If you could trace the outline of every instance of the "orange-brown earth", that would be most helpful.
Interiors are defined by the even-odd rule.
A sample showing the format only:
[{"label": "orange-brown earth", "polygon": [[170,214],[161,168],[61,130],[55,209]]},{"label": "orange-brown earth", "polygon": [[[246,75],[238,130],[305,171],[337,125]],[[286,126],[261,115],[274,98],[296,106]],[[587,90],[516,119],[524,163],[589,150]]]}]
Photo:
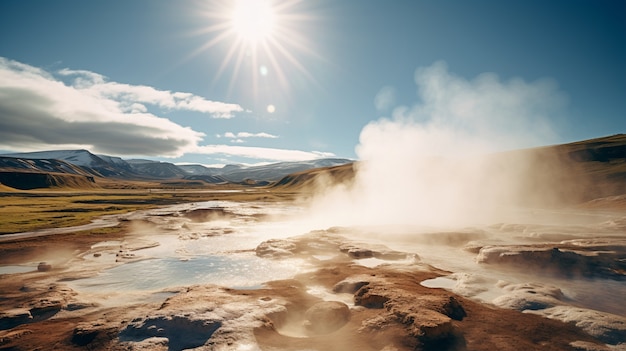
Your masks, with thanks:
[{"label": "orange-brown earth", "polygon": [[[411,264],[394,262],[407,259],[407,254],[347,241],[331,232],[317,232],[285,240],[271,240],[260,245],[256,251],[258,256],[270,259],[294,257],[316,263],[316,268],[288,280],[270,282],[257,290],[233,290],[210,285],[182,288],[164,301],[133,302],[129,305],[109,306],[91,302],[65,285],[67,278],[76,276],[75,272],[68,274],[61,265],[49,271],[2,276],[0,308],[4,330],[0,331],[0,350],[179,350],[196,347],[200,350],[235,350],[249,344],[250,350],[600,350],[607,349],[603,344],[573,325],[517,311],[503,309],[469,300],[445,290],[422,287],[419,282],[447,273],[422,264],[417,257]],[[39,254],[52,249],[84,251],[98,241],[124,238],[124,231],[99,236],[55,235],[42,239],[30,239],[1,244],[1,264],[15,264],[39,258]],[[388,260],[386,265],[370,268],[355,263],[355,258],[378,257]],[[338,301],[330,304],[309,289],[320,286]],[[313,255],[335,255],[331,260],[315,261]],[[19,319],[19,311],[30,316]],[[6,318],[12,313],[14,320]]]}]

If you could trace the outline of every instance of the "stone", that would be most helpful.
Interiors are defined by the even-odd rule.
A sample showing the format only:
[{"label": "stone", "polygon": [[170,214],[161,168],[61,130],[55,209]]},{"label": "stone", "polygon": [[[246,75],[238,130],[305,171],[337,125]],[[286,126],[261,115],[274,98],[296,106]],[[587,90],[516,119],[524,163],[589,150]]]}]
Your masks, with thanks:
[{"label": "stone", "polygon": [[288,240],[271,239],[266,241],[259,244],[255,250],[255,252],[258,257],[269,258],[282,258],[292,256],[294,255],[297,248],[296,244],[292,241]]},{"label": "stone", "polygon": [[373,277],[369,276],[362,275],[360,276],[349,277],[338,283],[333,287],[333,292],[338,293],[348,293],[353,294],[355,293],[364,286],[368,285]]},{"label": "stone", "polygon": [[384,308],[385,304],[391,299],[383,293],[380,289],[372,289],[369,284],[359,289],[355,294],[354,299],[355,305],[364,307],[369,308],[379,309]]},{"label": "stone", "polygon": [[96,325],[89,323],[84,323],[76,326],[74,330],[72,335],[71,342],[79,346],[83,346],[87,345],[93,341],[96,337],[100,331],[100,325]]},{"label": "stone", "polygon": [[0,330],[10,329],[14,327],[19,325],[28,323],[32,321],[32,317],[31,312],[27,309],[19,308],[1,311],[0,314]]},{"label": "stone", "polygon": [[46,262],[40,262],[37,267],[37,270],[41,272],[46,272],[52,270],[52,265]]}]

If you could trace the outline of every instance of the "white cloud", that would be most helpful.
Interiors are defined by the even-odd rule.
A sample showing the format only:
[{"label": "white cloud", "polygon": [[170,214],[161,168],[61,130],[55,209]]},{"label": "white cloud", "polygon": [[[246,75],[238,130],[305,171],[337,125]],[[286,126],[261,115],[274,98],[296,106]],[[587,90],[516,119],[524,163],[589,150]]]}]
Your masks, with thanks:
[{"label": "white cloud", "polygon": [[[183,109],[209,113],[214,117],[225,117],[242,109],[237,105],[209,101],[189,93],[164,91],[145,86],[138,86],[106,81],[105,77],[94,72],[65,69],[58,72],[56,76],[42,69],[0,57],[0,149],[15,151],[31,151],[84,148],[99,153],[123,156],[146,156],[177,157],[190,153],[245,157],[259,160],[286,161],[307,160],[334,156],[333,153],[230,145],[199,146],[206,134],[180,125],[170,120],[151,113],[153,109]],[[229,132],[220,137],[243,141],[249,138],[278,138],[278,136],[263,132]],[[69,85],[60,79],[58,75],[73,79]]]},{"label": "white cloud", "polygon": [[218,138],[221,137],[234,139],[239,138],[269,138],[273,139],[278,138],[278,136],[263,132],[256,133],[244,132],[232,133],[234,132],[227,132],[222,135],[217,135]]},{"label": "white cloud", "polygon": [[[68,86],[44,70],[0,57],[0,148],[18,151],[80,147],[89,149],[95,152],[123,155],[167,156],[176,157],[195,147],[202,139],[205,134],[177,124],[168,119],[148,113],[144,103],[153,103],[163,107],[173,100],[173,108],[185,108],[194,101],[204,102],[202,98],[166,92],[143,86],[133,86],[115,83],[103,83],[104,77],[91,72],[62,70],[62,74],[78,75],[83,81],[74,81],[75,85]],[[108,87],[115,87],[126,96],[118,100]],[[137,93],[137,100],[130,99],[129,91],[141,91],[143,95]],[[213,112],[219,114],[226,112],[219,103]],[[233,110],[239,109],[238,105],[232,105]],[[99,88],[110,93],[100,93]],[[151,94],[155,95],[150,99],[146,98]]]},{"label": "white cloud", "polygon": [[225,145],[205,145],[203,146],[199,146],[193,151],[194,153],[212,155],[224,155],[276,161],[303,161],[321,158],[334,157],[334,153],[326,152],[312,151],[310,152],[297,150],[256,147]]},{"label": "white cloud", "polygon": [[154,105],[158,107],[173,110],[184,110],[200,112],[209,114],[214,118],[232,118],[236,112],[241,112],[244,110],[239,105],[221,102],[211,101],[189,93],[159,90],[152,87],[141,85],[132,85],[114,82],[107,82],[104,76],[89,71],[64,69],[57,72],[62,75],[75,77],[72,86],[77,89],[82,90],[90,94],[106,99],[117,101],[121,104],[141,103]]}]

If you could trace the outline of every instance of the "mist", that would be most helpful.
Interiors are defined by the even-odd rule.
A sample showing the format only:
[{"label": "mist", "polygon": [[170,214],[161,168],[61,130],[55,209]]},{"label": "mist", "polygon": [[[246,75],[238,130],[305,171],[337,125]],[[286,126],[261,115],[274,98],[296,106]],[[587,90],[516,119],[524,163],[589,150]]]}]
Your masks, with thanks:
[{"label": "mist", "polygon": [[[541,174],[536,174],[537,158],[519,153],[500,154],[505,151],[554,143],[557,139],[554,122],[563,114],[567,99],[550,79],[528,82],[516,78],[505,81],[490,73],[484,73],[471,80],[451,74],[444,62],[437,62],[432,65],[415,71],[418,101],[412,106],[398,106],[391,109],[389,115],[368,124],[362,129],[356,151],[359,161],[356,165],[356,178],[350,186],[343,185],[326,187],[311,203],[315,219],[333,225],[392,225],[453,226],[486,223],[509,218],[520,205],[529,203],[540,204],[557,202],[558,195],[546,190],[550,188],[545,181],[532,179],[554,172],[559,168],[556,159],[542,159],[543,168]],[[388,105],[385,101],[394,101],[393,90],[385,86],[375,101],[380,110]]]}]

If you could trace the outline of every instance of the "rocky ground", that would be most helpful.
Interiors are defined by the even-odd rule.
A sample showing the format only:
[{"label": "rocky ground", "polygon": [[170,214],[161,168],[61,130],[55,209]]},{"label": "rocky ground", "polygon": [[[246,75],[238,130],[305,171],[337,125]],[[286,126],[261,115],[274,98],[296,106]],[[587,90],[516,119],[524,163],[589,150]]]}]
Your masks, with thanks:
[{"label": "rocky ground", "polygon": [[[69,288],[68,281],[86,273],[58,262],[37,272],[3,275],[0,291],[0,349],[7,350],[258,350],[538,350],[610,350],[608,344],[617,345],[626,335],[615,320],[605,320],[604,324],[582,325],[557,317],[572,316],[557,305],[538,314],[519,312],[520,308],[506,309],[468,299],[443,289],[423,287],[420,283],[425,280],[449,274],[422,263],[417,255],[395,251],[383,246],[353,242],[334,230],[313,232],[303,236],[266,241],[257,247],[255,255],[271,260],[296,257],[312,264],[315,268],[287,280],[269,282],[260,289],[238,290],[211,285],[195,285],[169,292],[167,299],[139,301],[111,305],[95,302]],[[36,256],[41,240],[3,243],[2,263],[6,264]],[[89,236],[77,237],[59,235],[46,239],[45,248],[58,247],[66,250],[71,242],[74,255],[91,250]],[[512,291],[558,299],[559,292],[527,287],[511,287]],[[360,260],[376,258],[383,264],[372,267],[359,264]],[[109,234],[108,239],[124,240],[123,235]],[[578,313],[593,313],[582,309]]]}]

